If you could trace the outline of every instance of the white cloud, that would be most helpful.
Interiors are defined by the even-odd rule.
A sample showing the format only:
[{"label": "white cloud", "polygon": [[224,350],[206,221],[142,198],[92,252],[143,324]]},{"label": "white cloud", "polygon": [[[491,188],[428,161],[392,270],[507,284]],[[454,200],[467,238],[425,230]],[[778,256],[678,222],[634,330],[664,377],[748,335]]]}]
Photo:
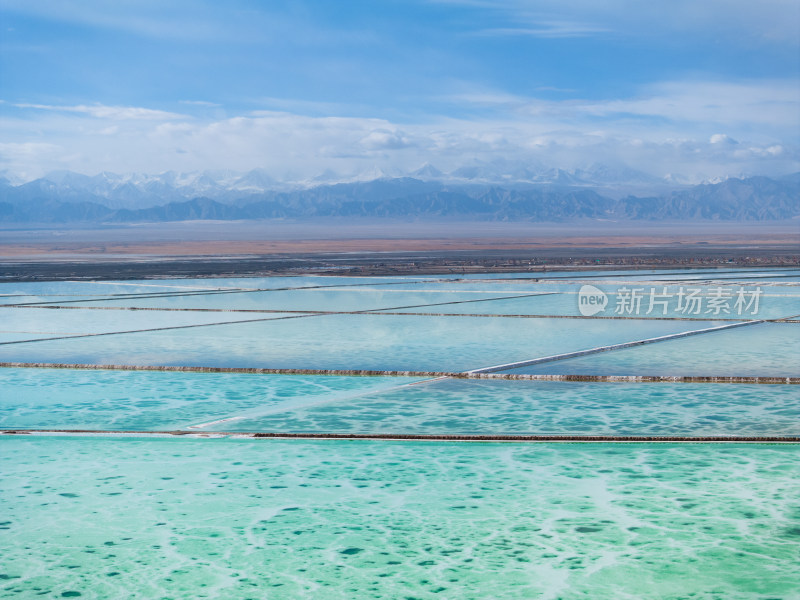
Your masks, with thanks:
[{"label": "white cloud", "polygon": [[43,175],[42,165],[48,165],[59,164],[65,153],[65,149],[56,144],[37,142],[0,142],[0,171],[14,181],[24,182]]},{"label": "white cloud", "polygon": [[182,0],[171,0],[171,2],[160,2],[156,0],[138,0],[134,2],[116,2],[110,3],[103,0],[39,0],[32,2],[25,0],[0,0],[0,10],[100,28],[129,32],[148,37],[191,40],[200,39],[205,40],[220,39],[223,35],[220,21],[205,14],[205,8],[201,3]]},{"label": "white cloud", "polygon": [[728,145],[737,144],[736,140],[734,140],[725,134],[713,134],[709,140],[710,144],[723,144]]},{"label": "white cloud", "polygon": [[480,119],[439,118],[425,123],[395,123],[385,119],[349,117],[317,117],[277,111],[256,111],[231,117],[207,116],[203,118],[138,107],[26,105],[24,110],[4,110],[9,116],[0,123],[0,169],[30,178],[54,169],[69,169],[90,174],[102,171],[148,172],[267,168],[277,179],[309,179],[327,170],[345,174],[374,170],[407,172],[428,161],[446,172],[469,163],[502,161],[519,165],[544,165],[569,169],[597,162],[625,165],[656,175],[677,174],[691,180],[747,174],[777,174],[800,170],[800,149],[791,132],[798,130],[793,111],[799,101],[782,81],[759,85],[742,83],[673,82],[650,86],[635,97],[604,102],[572,100],[557,102],[483,92],[450,98],[451,103],[479,106],[485,115]]},{"label": "white cloud", "polygon": [[12,105],[18,108],[49,111],[79,113],[88,115],[99,119],[120,120],[168,120],[185,118],[184,115],[164,111],[138,107],[110,106],[98,104],[91,105],[61,106],[21,103]]},{"label": "white cloud", "polygon": [[800,100],[796,81],[774,81],[739,82],[680,81],[660,83],[646,87],[640,97],[594,103],[579,104],[577,108],[587,113],[599,116],[623,114],[667,119],[676,122],[694,122],[712,124],[719,123],[724,124],[777,127],[783,129],[800,127]]},{"label": "white cloud", "polygon": [[732,131],[735,135],[784,136],[788,131],[800,131],[800,97],[796,80],[784,80],[723,82],[689,80],[657,83],[645,86],[633,97],[605,100],[572,99],[557,101],[523,97],[483,90],[451,96],[448,100],[455,104],[472,105],[525,120],[529,123],[542,123],[550,127],[559,124],[570,127],[602,127],[633,134],[663,136],[665,130],[684,131],[688,134],[701,134],[714,135],[722,128]]},{"label": "white cloud", "polygon": [[98,133],[100,135],[115,135],[119,133],[119,128],[116,124],[111,126],[105,127],[99,130]]},{"label": "white cloud", "polygon": [[[643,2],[636,0],[523,0],[429,0],[433,3],[457,5],[484,10],[493,15],[502,15],[512,26],[490,30],[499,35],[529,31],[531,35],[542,35],[551,30],[555,33],[560,28],[551,26],[562,22],[565,35],[573,30],[575,35],[605,34],[609,32],[629,36],[663,36],[672,34],[719,35],[729,36],[741,43],[766,42],[797,45],[797,24],[800,20],[800,4],[793,0],[762,0],[758,2],[747,0],[673,0],[667,2]],[[564,20],[564,16],[580,15],[580,24]]]},{"label": "white cloud", "polygon": [[774,145],[765,149],[765,151],[769,154],[773,156],[779,156],[783,154],[784,150],[783,146],[779,145]]},{"label": "white cloud", "polygon": [[382,129],[378,129],[372,131],[360,140],[361,145],[370,150],[390,150],[406,148],[412,145],[408,137],[401,132]]},{"label": "white cloud", "polygon": [[208,101],[198,100],[180,100],[179,103],[188,105],[204,107],[210,108],[214,108],[221,107],[221,104],[216,103]]},{"label": "white cloud", "polygon": [[506,27],[485,29],[477,32],[479,35],[498,36],[525,36],[545,38],[564,38],[585,37],[610,32],[610,30],[604,27],[593,26],[578,22],[560,21],[542,21],[536,23],[536,27]]}]

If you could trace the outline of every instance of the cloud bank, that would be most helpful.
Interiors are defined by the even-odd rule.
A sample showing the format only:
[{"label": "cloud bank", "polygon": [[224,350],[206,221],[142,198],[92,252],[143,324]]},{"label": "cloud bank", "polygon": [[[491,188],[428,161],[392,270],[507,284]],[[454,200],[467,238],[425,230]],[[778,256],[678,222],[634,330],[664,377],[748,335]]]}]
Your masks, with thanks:
[{"label": "cloud bank", "polygon": [[[783,174],[800,170],[800,150],[785,132],[800,129],[800,104],[791,81],[733,82],[684,81],[645,86],[635,97],[601,102],[575,100],[555,101],[493,93],[468,93],[441,99],[442,113],[423,122],[397,122],[375,118],[311,116],[284,111],[260,110],[219,118],[208,118],[206,102],[183,103],[184,113],[131,106],[5,104],[6,119],[0,125],[0,170],[27,180],[55,169],[67,169],[90,174],[103,171],[144,172],[265,168],[282,180],[304,180],[328,171],[347,176],[370,170],[402,175],[428,162],[446,171],[473,164],[503,162],[510,165],[570,169],[597,163],[631,167],[658,177],[671,176],[693,182],[722,177],[758,174]],[[452,118],[445,115],[447,106],[481,111],[481,118]]]},{"label": "cloud bank", "polygon": [[729,176],[786,174],[800,170],[800,42],[796,34],[800,5],[794,0],[676,0],[666,3],[617,0],[409,0],[402,2],[328,2],[321,0],[264,3],[200,0],[105,2],[98,0],[0,0],[4,30],[0,40],[0,172],[16,180],[33,178],[52,170],[140,172],[265,168],[277,179],[305,180],[323,173],[407,173],[428,162],[444,171],[480,164],[507,165],[509,171],[552,167],[570,170],[601,162],[692,182]]}]

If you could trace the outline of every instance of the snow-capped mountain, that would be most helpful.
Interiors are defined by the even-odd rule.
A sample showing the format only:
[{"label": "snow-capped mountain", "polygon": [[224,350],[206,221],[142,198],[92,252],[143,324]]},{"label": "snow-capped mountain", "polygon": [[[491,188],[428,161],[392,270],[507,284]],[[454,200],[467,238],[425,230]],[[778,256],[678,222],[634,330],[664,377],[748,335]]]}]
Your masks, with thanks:
[{"label": "snow-capped mountain", "polygon": [[526,166],[482,163],[465,166],[446,173],[427,163],[408,176],[394,176],[378,169],[342,176],[328,171],[316,180],[292,182],[278,181],[264,168],[243,173],[212,171],[194,173],[128,174],[103,173],[92,176],[62,171],[16,186],[7,178],[0,179],[0,222],[122,222],[212,219],[306,218],[317,217],[371,217],[415,218],[432,216],[495,220],[502,219],[566,220],[575,218],[768,220],[800,217],[800,178],[797,174],[775,179],[763,177],[737,178],[694,186],[679,185],[632,170],[593,165],[574,170],[538,169]]}]

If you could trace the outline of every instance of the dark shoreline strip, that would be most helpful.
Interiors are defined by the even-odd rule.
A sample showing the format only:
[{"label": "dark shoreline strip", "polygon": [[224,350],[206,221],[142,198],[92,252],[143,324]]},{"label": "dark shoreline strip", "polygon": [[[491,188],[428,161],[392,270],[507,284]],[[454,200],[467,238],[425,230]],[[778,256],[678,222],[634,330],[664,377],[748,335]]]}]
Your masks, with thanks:
[{"label": "dark shoreline strip", "polygon": [[[766,267],[762,269],[755,267],[748,269],[724,271],[724,267],[716,270],[709,270],[705,267],[693,267],[686,265],[681,270],[668,267],[660,269],[656,266],[643,268],[622,268],[611,265],[605,265],[605,271],[625,271],[625,273],[617,273],[611,274],[601,272],[592,274],[580,273],[581,267],[574,268],[579,272],[579,277],[572,275],[555,275],[547,278],[548,271],[532,271],[530,277],[508,278],[491,278],[497,281],[519,281],[547,279],[607,278],[613,276],[621,276],[630,275],[636,277],[642,277],[650,275],[660,275],[656,273],[642,273],[643,270],[650,270],[677,271],[679,272],[661,273],[666,276],[695,275],[757,275],[771,269],[776,269],[776,273],[771,273],[767,276],[761,277],[753,277],[753,279],[767,279],[771,277],[797,277],[798,273],[786,273],[780,271],[797,271],[797,267]],[[723,277],[709,279],[733,279]],[[552,272],[559,272],[558,268],[554,268]]]},{"label": "dark shoreline strip", "polygon": [[0,368],[23,368],[46,369],[168,372],[279,375],[313,375],[336,376],[437,378],[495,380],[545,381],[632,383],[721,383],[744,384],[800,384],[800,377],[788,376],[676,376],[641,375],[594,375],[572,374],[525,374],[466,372],[341,369],[263,368],[229,367],[180,366],[170,365],[124,365],[67,363],[0,362]]},{"label": "dark shoreline strip", "polygon": [[168,436],[213,437],[229,436],[252,439],[283,439],[415,441],[490,442],[572,442],[607,443],[612,442],[643,443],[800,443],[800,436],[626,436],[604,435],[471,435],[449,434],[390,434],[309,433],[257,432],[215,432],[201,433],[183,430],[167,431],[97,430],[75,429],[0,429],[0,435],[58,434],[84,436],[124,435],[129,436]]}]

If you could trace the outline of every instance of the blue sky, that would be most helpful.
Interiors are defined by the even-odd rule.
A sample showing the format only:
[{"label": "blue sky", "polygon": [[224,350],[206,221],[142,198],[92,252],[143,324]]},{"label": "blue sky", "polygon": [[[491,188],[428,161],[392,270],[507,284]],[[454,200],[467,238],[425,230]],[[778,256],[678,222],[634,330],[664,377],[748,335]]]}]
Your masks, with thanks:
[{"label": "blue sky", "polygon": [[659,177],[670,175],[693,181],[725,176],[790,173],[800,168],[800,4],[793,0],[672,0],[666,3],[623,0],[457,0],[289,1],[0,0],[0,173],[27,180],[51,170],[143,172],[266,168],[278,178],[304,179],[328,170],[345,175],[363,172],[403,173],[429,162],[444,170],[484,163],[535,168],[583,168],[596,163],[636,168]]}]

